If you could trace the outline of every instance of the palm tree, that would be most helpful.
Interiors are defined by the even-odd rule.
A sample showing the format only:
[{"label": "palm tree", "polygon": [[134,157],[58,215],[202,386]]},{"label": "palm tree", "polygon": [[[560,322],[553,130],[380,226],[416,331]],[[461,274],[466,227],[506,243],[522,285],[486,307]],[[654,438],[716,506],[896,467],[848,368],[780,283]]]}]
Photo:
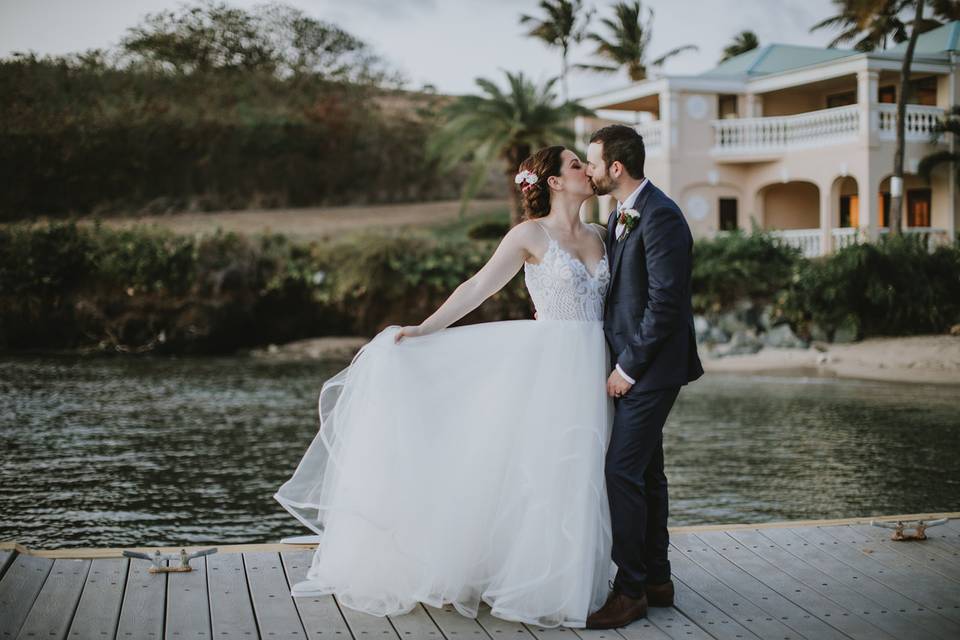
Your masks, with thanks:
[{"label": "palm tree", "polygon": [[723,51],[723,55],[720,61],[721,63],[731,58],[751,50],[756,49],[759,45],[758,38],[754,32],[747,30],[737,34],[731,44],[726,47]]},{"label": "palm tree", "polygon": [[463,159],[473,157],[473,170],[463,190],[460,212],[462,218],[470,200],[493,162],[499,159],[502,163],[510,204],[511,226],[521,221],[520,201],[514,180],[519,165],[535,148],[555,144],[574,145],[575,134],[569,127],[570,120],[579,115],[592,115],[591,111],[571,102],[557,104],[553,88],[558,78],[551,79],[539,87],[521,73],[506,73],[509,88],[505,92],[489,80],[477,77],[476,82],[485,95],[462,95],[444,108],[442,115],[444,122],[431,137],[427,147],[428,153],[444,167],[452,168]]},{"label": "palm tree", "polygon": [[569,97],[567,82],[569,47],[573,44],[579,44],[586,34],[586,27],[593,13],[591,9],[581,16],[582,0],[542,0],[539,4],[546,16],[542,19],[524,14],[520,16],[520,23],[532,25],[527,35],[541,40],[549,46],[561,48],[561,82],[564,102],[568,101]]},{"label": "palm tree", "polygon": [[641,81],[647,78],[647,66],[660,67],[668,59],[687,50],[698,51],[698,47],[694,45],[684,45],[671,50],[654,60],[647,62],[647,51],[652,34],[653,10],[648,8],[648,19],[645,24],[641,22],[641,13],[642,9],[640,0],[632,2],[620,2],[614,5],[614,17],[601,19],[602,24],[606,26],[610,34],[608,38],[592,33],[587,37],[597,43],[596,55],[613,63],[612,65],[576,65],[580,68],[604,72],[615,72],[625,67],[631,80]]},{"label": "palm tree", "polygon": [[[921,158],[918,167],[918,174],[929,182],[933,169],[942,164],[953,165],[958,180],[960,180],[960,151],[940,150]],[[953,135],[956,139],[960,139],[960,106],[956,105],[948,110],[941,119],[934,126],[931,132],[931,142],[936,141],[942,134],[947,133]]]},{"label": "palm tree", "polygon": [[891,179],[890,228],[890,235],[898,235],[901,230],[901,224],[903,191],[902,184],[905,137],[905,112],[910,70],[916,43],[922,22],[922,16],[924,0],[917,0],[914,21],[906,51],[903,60],[900,77],[900,88],[897,92],[896,142],[894,160],[894,173]]},{"label": "palm tree", "polygon": [[842,31],[827,46],[835,47],[855,40],[854,49],[861,51],[872,51],[876,49],[886,49],[888,45],[903,42],[908,39],[907,27],[915,24],[918,28],[918,33],[923,33],[948,22],[960,19],[960,0],[931,0],[930,5],[932,16],[913,22],[901,18],[900,14],[914,5],[913,0],[832,0],[839,13],[812,26],[810,32],[826,28],[838,28]]}]

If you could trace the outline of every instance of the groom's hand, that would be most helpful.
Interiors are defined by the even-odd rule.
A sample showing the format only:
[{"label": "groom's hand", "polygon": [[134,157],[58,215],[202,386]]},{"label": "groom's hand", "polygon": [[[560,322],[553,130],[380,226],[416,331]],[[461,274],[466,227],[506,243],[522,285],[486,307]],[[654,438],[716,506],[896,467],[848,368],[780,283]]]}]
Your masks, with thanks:
[{"label": "groom's hand", "polygon": [[619,398],[628,392],[632,385],[622,377],[615,368],[611,373],[607,381],[607,392],[610,397]]}]

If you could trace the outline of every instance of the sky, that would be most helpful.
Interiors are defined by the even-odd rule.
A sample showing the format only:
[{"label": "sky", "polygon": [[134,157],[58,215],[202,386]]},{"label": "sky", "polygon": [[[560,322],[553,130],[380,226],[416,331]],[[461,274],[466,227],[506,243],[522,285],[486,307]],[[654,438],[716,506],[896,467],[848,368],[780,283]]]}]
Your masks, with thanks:
[{"label": "sky", "polygon": [[[537,0],[282,0],[316,18],[332,22],[367,42],[373,50],[408,78],[408,88],[417,89],[429,83],[442,93],[476,93],[475,77],[484,77],[503,85],[503,70],[520,71],[540,81],[559,74],[560,53],[527,35],[518,18],[523,13],[539,15]],[[725,46],[743,29],[752,29],[762,44],[778,43],[825,46],[836,33],[823,30],[810,34],[809,27],[834,13],[831,0],[643,0],[643,6],[654,11],[651,59],[679,45],[696,44],[700,51],[683,53],[669,60],[661,70],[666,74],[695,74],[715,66]],[[148,13],[178,7],[180,0],[0,0],[0,56],[31,50],[43,54],[62,54],[112,46]],[[623,74],[610,76],[589,72],[574,72],[568,77],[572,97],[590,95],[631,84]],[[602,33],[598,18],[611,15],[613,0],[586,0],[597,11],[591,28]],[[596,62],[591,44],[585,42],[571,51],[571,62]],[[250,9],[263,0],[228,0],[228,4]]]}]

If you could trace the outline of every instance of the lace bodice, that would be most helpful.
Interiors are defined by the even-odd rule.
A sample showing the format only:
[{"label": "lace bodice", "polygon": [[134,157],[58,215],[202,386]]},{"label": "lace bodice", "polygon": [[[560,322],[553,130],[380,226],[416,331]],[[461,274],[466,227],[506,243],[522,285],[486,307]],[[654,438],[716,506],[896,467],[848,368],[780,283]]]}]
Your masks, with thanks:
[{"label": "lace bodice", "polygon": [[551,236],[541,224],[549,242],[547,250],[539,263],[524,263],[525,283],[536,309],[538,320],[562,320],[599,321],[603,319],[604,300],[610,280],[610,276],[606,252],[591,275],[584,263],[565,250]]}]

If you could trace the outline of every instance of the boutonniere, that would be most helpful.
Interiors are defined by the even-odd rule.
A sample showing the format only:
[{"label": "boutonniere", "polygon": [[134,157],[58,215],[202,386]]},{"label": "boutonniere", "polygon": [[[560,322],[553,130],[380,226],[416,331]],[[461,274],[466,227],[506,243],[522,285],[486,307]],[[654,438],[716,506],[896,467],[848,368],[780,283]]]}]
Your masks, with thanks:
[{"label": "boutonniere", "polygon": [[640,215],[636,209],[629,208],[625,208],[620,211],[618,218],[618,223],[624,226],[621,234],[618,238],[624,236],[632,230],[639,223]]}]

